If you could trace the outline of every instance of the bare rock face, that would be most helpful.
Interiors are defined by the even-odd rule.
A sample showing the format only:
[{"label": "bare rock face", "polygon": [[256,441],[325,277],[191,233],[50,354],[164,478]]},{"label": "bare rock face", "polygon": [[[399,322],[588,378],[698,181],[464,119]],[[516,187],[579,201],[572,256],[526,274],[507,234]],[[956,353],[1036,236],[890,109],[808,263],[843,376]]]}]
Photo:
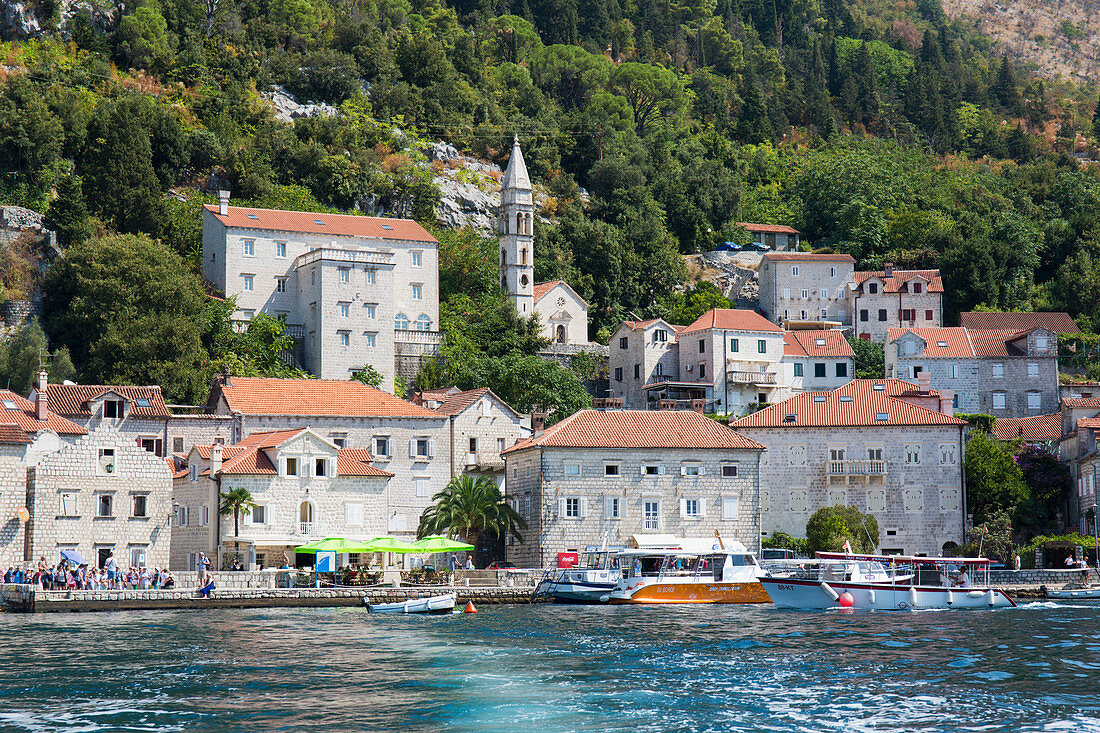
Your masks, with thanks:
[{"label": "bare rock face", "polygon": [[23,2],[13,2],[9,0],[0,0],[0,41],[25,40],[36,37],[42,33],[42,27],[33,9]]},{"label": "bare rock face", "polygon": [[[39,37],[52,30],[52,23],[46,22],[36,14],[34,7],[27,2],[19,2],[15,0],[0,0],[0,41],[26,40]],[[73,18],[82,13],[87,14],[95,31],[100,34],[110,32],[116,26],[116,7],[113,1],[96,3],[89,0],[60,0],[58,30],[63,38],[69,39]]]},{"label": "bare rock face", "polygon": [[318,104],[310,103],[300,104],[291,93],[281,86],[275,86],[272,92],[263,92],[262,95],[271,102],[275,109],[275,118],[285,122],[291,122],[298,117],[328,116],[335,116],[339,114],[339,110],[334,106],[322,103]]},{"label": "bare rock face", "polygon": [[440,203],[436,210],[439,221],[447,226],[469,228],[491,233],[495,228],[496,212],[499,202],[499,180],[503,173],[499,166],[462,155],[454,146],[444,142],[435,142],[424,151],[436,172],[433,181],[440,191]]}]

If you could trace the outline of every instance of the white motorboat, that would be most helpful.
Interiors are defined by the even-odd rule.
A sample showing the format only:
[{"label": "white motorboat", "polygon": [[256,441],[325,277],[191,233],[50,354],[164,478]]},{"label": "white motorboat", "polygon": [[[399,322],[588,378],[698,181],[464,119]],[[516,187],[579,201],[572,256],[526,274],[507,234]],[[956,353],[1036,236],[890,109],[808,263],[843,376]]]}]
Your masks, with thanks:
[{"label": "white motorboat", "polygon": [[1100,586],[1080,586],[1073,588],[1051,589],[1044,586],[1041,588],[1046,598],[1055,599],[1096,600],[1100,600]]},{"label": "white motorboat", "polygon": [[988,572],[991,561],[985,558],[958,558],[862,555],[839,553],[819,553],[814,561],[803,563],[790,573],[776,573],[759,579],[776,606],[805,609],[851,608],[869,610],[901,610],[1015,607],[1015,603],[1004,591],[989,584]]},{"label": "white motorboat", "polygon": [[588,546],[580,556],[578,564],[570,568],[560,568],[549,571],[536,590],[536,596],[551,598],[556,602],[573,603],[598,603],[601,596],[610,592],[621,577],[618,555],[625,549],[621,546],[604,547]]},{"label": "white motorboat", "polygon": [[377,604],[368,604],[364,598],[364,604],[368,606],[369,612],[374,613],[409,614],[417,613],[444,614],[452,612],[456,604],[456,593],[408,600],[400,602]]}]

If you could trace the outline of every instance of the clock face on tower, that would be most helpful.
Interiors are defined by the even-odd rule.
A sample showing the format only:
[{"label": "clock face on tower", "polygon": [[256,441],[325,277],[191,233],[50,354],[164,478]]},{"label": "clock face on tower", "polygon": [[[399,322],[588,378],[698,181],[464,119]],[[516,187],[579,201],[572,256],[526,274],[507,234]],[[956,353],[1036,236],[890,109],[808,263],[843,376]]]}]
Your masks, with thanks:
[{"label": "clock face on tower", "polygon": [[557,306],[560,307],[564,307],[566,303],[566,301],[564,297],[559,297],[557,300]]}]

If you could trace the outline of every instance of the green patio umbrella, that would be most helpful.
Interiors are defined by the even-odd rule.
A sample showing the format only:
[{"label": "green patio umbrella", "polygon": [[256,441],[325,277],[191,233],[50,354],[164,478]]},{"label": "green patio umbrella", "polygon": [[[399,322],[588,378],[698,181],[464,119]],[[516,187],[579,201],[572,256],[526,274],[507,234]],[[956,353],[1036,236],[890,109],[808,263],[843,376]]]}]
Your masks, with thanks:
[{"label": "green patio umbrella", "polygon": [[359,553],[376,551],[367,547],[366,542],[349,540],[342,538],[326,538],[321,540],[317,540],[302,546],[296,547],[296,552],[313,554],[324,551],[333,551],[339,553]]},{"label": "green patio umbrella", "polygon": [[362,543],[363,549],[359,550],[361,552],[380,552],[411,553],[424,552],[419,547],[396,538],[385,536],[379,536]]},{"label": "green patio umbrella", "polygon": [[434,535],[418,540],[411,545],[417,549],[415,551],[431,553],[444,553],[475,550],[473,545],[438,535]]}]

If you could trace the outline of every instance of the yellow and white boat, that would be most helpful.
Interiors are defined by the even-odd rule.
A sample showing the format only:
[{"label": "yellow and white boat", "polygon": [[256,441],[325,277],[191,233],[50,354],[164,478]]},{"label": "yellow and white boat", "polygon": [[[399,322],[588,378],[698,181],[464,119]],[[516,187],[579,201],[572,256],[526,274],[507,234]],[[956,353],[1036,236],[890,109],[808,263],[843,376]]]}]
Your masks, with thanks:
[{"label": "yellow and white boat", "polygon": [[769,603],[770,598],[758,579],[765,574],[757,562],[756,557],[738,541],[724,542],[720,539],[684,539],[661,546],[625,550],[619,554],[619,563],[624,575],[611,592],[601,597],[600,601],[612,604],[628,604]]}]

